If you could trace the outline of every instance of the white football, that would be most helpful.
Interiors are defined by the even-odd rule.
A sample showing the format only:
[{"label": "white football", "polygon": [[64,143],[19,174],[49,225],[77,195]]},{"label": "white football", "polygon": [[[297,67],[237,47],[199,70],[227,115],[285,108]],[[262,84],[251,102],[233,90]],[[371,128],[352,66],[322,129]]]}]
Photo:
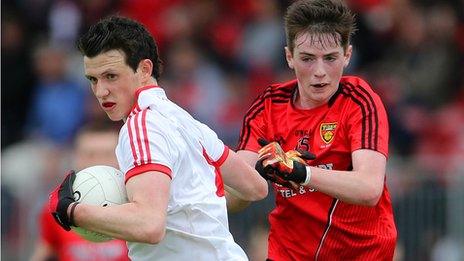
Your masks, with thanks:
[{"label": "white football", "polygon": [[[100,166],[93,166],[82,170],[77,173],[73,185],[74,198],[77,202],[86,204],[102,206],[103,207],[114,205],[119,205],[128,202],[124,179],[124,174],[119,170],[109,166],[98,165]],[[73,230],[82,237],[87,240],[95,242],[101,242],[111,240],[112,238],[106,235],[88,230],[78,227],[72,227]]]}]

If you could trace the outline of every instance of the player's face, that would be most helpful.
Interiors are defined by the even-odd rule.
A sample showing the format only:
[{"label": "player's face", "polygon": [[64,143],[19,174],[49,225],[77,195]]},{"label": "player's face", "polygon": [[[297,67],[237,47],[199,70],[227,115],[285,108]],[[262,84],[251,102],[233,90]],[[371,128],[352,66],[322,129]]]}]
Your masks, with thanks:
[{"label": "player's face", "polygon": [[344,69],[348,64],[351,56],[352,48],[350,45],[345,51],[334,36],[326,34],[315,36],[308,33],[304,33],[296,37],[293,53],[286,47],[286,57],[290,68],[294,69],[298,83],[299,95],[296,100],[296,105],[305,108],[312,108],[325,104],[336,91]]},{"label": "player's face", "polygon": [[92,90],[98,101],[101,107],[106,113],[111,120],[116,121],[124,119],[129,113],[135,101],[135,90],[142,85],[139,71],[136,72],[125,63],[125,55],[122,51],[116,50],[111,50],[92,57],[84,57],[84,62],[85,76],[89,79]]},{"label": "player's face", "polygon": [[76,169],[81,170],[88,167],[96,165],[106,165],[118,168],[117,160],[114,151],[118,141],[118,135],[116,132],[106,131],[99,132],[88,132],[78,135],[76,142],[75,153],[75,165]]}]

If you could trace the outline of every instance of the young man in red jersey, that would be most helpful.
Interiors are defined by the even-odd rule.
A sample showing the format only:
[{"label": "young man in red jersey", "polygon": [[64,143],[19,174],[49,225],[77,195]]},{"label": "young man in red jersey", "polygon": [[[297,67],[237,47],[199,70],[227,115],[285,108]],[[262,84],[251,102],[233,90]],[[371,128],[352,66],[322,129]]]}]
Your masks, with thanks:
[{"label": "young man in red jersey", "polygon": [[[238,149],[238,153],[259,171],[263,177],[272,181],[276,194],[276,207],[269,216],[270,226],[268,260],[392,260],[397,236],[389,193],[385,183],[385,172],[388,153],[388,122],[385,109],[380,98],[363,79],[353,76],[342,76],[344,68],[348,65],[352,54],[350,38],[354,30],[354,16],[341,0],[305,0],[295,2],[288,8],[285,18],[287,44],[285,52],[288,65],[295,73],[296,79],[285,83],[271,85],[258,97],[245,116]],[[299,150],[314,153],[315,159],[300,163],[298,157],[282,154],[281,148],[285,151]],[[261,150],[260,138],[272,142]]]}]

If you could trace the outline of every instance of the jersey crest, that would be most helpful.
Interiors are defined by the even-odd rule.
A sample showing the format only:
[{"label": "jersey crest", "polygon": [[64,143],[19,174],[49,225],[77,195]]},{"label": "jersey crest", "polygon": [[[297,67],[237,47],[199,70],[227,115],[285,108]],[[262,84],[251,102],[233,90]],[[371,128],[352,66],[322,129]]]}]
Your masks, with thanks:
[{"label": "jersey crest", "polygon": [[333,122],[331,123],[321,123],[320,128],[320,134],[323,141],[327,144],[331,142],[332,142],[333,139],[335,134],[335,130],[337,126],[337,122]]}]

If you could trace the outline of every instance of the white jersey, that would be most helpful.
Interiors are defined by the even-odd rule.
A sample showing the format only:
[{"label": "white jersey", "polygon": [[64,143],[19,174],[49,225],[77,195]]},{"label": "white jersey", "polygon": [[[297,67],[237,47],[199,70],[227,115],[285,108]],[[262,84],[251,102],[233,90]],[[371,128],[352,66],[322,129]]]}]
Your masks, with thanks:
[{"label": "white jersey", "polygon": [[170,195],[167,212],[167,224],[165,238],[158,244],[148,244],[128,242],[129,256],[132,260],[177,260],[248,260],[247,256],[237,243],[235,243],[228,227],[228,220],[222,179],[219,171],[219,167],[227,157],[229,150],[209,127],[197,121],[188,113],[167,98],[163,89],[156,86],[147,86],[138,90],[136,96],[137,102],[120,131],[118,144],[116,152],[120,168],[126,175],[126,181],[136,175],[149,171],[159,171],[171,177]]}]

